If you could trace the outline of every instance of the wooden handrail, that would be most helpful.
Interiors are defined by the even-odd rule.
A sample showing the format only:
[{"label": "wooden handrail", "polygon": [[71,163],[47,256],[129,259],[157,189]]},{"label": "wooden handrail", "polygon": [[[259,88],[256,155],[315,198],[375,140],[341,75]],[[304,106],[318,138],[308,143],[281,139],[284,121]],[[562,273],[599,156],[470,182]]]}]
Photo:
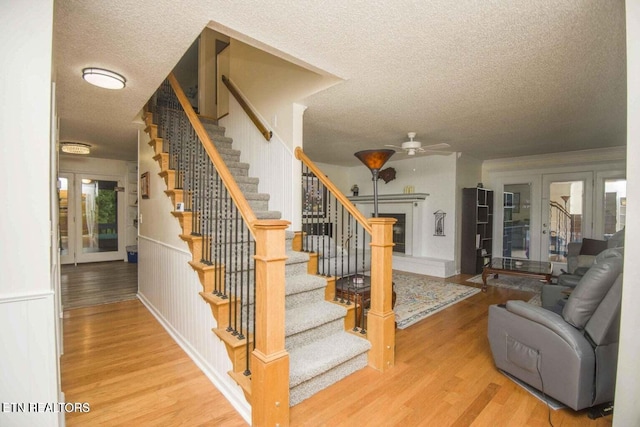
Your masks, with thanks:
[{"label": "wooden handrail", "polygon": [[265,138],[268,142],[272,137],[272,131],[268,130],[266,126],[262,123],[235,86],[225,75],[222,75],[222,81],[225,85],[229,91],[234,97],[261,133]]},{"label": "wooden handrail", "polygon": [[255,229],[254,227],[257,220],[256,216],[222,158],[218,152],[210,138],[208,133],[202,124],[187,98],[173,73],[169,73],[168,79],[176,95],[195,131],[201,141],[203,146],[230,194],[253,237],[256,237]]},{"label": "wooden handrail", "polygon": [[297,159],[304,163],[328,190],[331,193],[335,196],[338,200],[356,220],[371,236],[372,231],[372,227],[367,219],[353,204],[324,174],[303,151],[300,147],[296,147],[295,152],[296,159]]}]

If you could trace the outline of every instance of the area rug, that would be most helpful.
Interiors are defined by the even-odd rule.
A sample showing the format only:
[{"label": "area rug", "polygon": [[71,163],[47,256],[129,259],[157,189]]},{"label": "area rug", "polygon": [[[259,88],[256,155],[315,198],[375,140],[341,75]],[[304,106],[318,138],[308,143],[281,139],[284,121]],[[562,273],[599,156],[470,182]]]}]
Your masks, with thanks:
[{"label": "area rug", "polygon": [[[497,278],[494,278],[492,274],[487,280],[487,285],[502,288],[514,289],[517,290],[531,292],[537,294],[528,301],[531,304],[541,306],[541,301],[540,296],[541,290],[544,285],[544,282],[536,278],[507,275],[501,275]],[[482,275],[478,275],[466,281],[475,284],[483,284]]]},{"label": "area rug", "polygon": [[394,310],[398,329],[404,329],[435,313],[440,311],[456,303],[480,292],[480,288],[439,281],[420,275],[393,271],[394,289],[396,293],[396,302]]}]

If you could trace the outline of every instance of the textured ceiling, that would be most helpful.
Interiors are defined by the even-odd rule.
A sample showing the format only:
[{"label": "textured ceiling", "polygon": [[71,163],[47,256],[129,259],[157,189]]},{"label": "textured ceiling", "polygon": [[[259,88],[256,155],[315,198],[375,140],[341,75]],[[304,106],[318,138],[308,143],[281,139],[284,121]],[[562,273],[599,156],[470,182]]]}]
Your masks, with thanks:
[{"label": "textured ceiling", "polygon": [[[338,164],[358,164],[352,152],[405,141],[408,130],[417,132],[416,139],[426,144],[445,142],[454,150],[481,160],[626,145],[626,80],[624,0],[574,0],[484,1],[470,0],[392,1],[380,2],[331,0],[323,2],[277,1],[227,1],[195,0],[182,2],[138,0],[97,1],[61,0],[55,2],[54,49],[61,140],[76,140],[93,144],[95,157],[136,159],[136,127],[132,124],[136,114],[210,20],[214,28],[272,51],[309,67],[342,77],[345,81],[300,102],[305,103],[304,150],[316,161]],[[87,66],[102,66],[123,74],[129,79],[125,91],[110,91],[92,87],[80,79],[80,70]]]}]

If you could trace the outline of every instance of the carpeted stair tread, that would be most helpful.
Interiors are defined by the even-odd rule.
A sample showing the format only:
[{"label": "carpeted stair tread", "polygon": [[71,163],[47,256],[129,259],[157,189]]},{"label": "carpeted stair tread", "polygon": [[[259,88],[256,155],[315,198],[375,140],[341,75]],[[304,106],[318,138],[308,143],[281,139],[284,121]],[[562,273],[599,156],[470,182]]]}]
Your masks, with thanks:
[{"label": "carpeted stair tread", "polygon": [[255,214],[257,219],[280,219],[281,217],[281,212],[279,211],[254,211],[254,215]]},{"label": "carpeted stair tread", "polygon": [[230,169],[246,169],[248,170],[250,166],[248,163],[240,162],[236,162],[232,161],[230,162],[226,162],[227,167]]},{"label": "carpeted stair tread", "polygon": [[214,144],[219,143],[227,145],[229,145],[233,143],[233,139],[232,138],[216,134],[211,135],[210,133],[210,138]]},{"label": "carpeted stair tread", "polygon": [[309,261],[309,254],[304,252],[295,251],[288,249],[286,252],[287,259],[286,262],[287,265],[292,264],[304,263]]},{"label": "carpeted stair tread", "polygon": [[245,176],[237,176],[239,177],[234,177],[237,183],[240,184],[258,184],[259,182],[259,178],[255,177]]},{"label": "carpeted stair tread", "polygon": [[323,300],[309,304],[302,305],[286,310],[285,317],[285,336],[293,335],[333,321],[341,318],[346,315],[346,309],[339,305],[328,302]]},{"label": "carpeted stair tread", "polygon": [[337,366],[367,351],[371,348],[371,344],[365,339],[358,337],[353,334],[346,332],[339,332],[323,339],[314,342],[305,346],[289,350],[290,362],[290,389]]},{"label": "carpeted stair tread", "polygon": [[252,200],[269,201],[270,199],[270,195],[266,193],[249,192],[245,192],[244,195],[246,200]]}]

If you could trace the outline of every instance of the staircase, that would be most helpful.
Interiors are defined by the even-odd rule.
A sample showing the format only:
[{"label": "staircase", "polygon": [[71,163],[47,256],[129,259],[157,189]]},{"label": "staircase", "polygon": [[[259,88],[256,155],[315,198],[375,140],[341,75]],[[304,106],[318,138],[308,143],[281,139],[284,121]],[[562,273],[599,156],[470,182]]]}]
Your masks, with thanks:
[{"label": "staircase", "polygon": [[[327,279],[308,273],[309,254],[293,250],[294,233],[288,232],[286,236],[285,287],[285,347],[289,355],[289,405],[293,406],[355,371],[367,366],[367,353],[371,346],[368,340],[345,330],[346,306],[325,301]],[[210,305],[218,327],[213,331],[225,344],[234,368],[229,373],[243,389],[248,400],[252,403],[250,353],[253,343],[253,324],[255,313],[255,291],[242,296],[230,291],[222,296],[216,288],[216,278],[241,276],[246,273],[253,288],[255,267],[250,244],[242,250],[241,261],[223,263],[203,261],[207,246],[206,234],[193,231],[209,218],[213,223],[206,226],[210,230],[217,229],[214,223],[229,220],[237,222],[223,227],[241,236],[242,240],[250,241],[249,232],[237,229],[239,214],[228,214],[226,205],[217,204],[205,214],[193,199],[194,195],[220,183],[210,181],[203,183],[187,182],[187,178],[171,168],[171,155],[175,156],[175,149],[163,150],[167,142],[158,137],[159,130],[163,136],[169,133],[152,113],[147,113],[145,119],[150,141],[167,187],[165,192],[172,200],[174,206],[180,202],[193,207],[192,211],[172,212],[183,228],[181,238],[188,243],[192,256],[191,266],[198,274],[204,290],[199,294]],[[280,213],[268,210],[269,195],[258,193],[258,179],[248,176],[249,165],[240,161],[240,152],[232,147],[233,140],[225,136],[225,129],[218,126],[214,121],[200,117],[201,121],[210,138],[241,190],[257,219],[280,219]],[[190,150],[182,161],[200,165],[211,161],[204,154],[196,155],[197,151]],[[248,326],[246,335],[231,326],[244,316]],[[192,144],[201,144],[194,134]]]}]

